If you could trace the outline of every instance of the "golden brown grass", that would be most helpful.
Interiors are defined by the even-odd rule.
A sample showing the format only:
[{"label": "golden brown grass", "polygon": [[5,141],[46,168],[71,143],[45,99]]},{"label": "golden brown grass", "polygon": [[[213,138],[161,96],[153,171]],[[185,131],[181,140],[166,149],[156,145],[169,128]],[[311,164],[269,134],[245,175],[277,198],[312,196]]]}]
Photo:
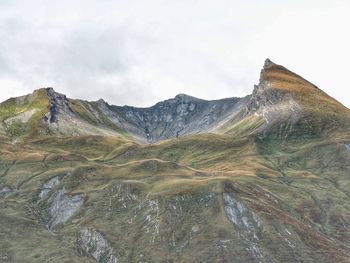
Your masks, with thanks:
[{"label": "golden brown grass", "polygon": [[283,67],[278,65],[275,65],[271,67],[262,71],[262,78],[272,83],[272,87],[279,90],[289,93],[307,109],[320,114],[344,114],[350,117],[350,110],[343,105],[308,81],[296,74]]}]

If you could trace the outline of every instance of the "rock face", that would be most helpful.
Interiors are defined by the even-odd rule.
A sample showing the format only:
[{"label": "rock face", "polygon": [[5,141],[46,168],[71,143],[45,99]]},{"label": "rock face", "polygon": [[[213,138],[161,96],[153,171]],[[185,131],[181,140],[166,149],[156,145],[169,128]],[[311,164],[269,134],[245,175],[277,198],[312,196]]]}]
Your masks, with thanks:
[{"label": "rock face", "polygon": [[251,97],[246,106],[246,115],[254,114],[258,116],[262,116],[265,120],[265,124],[261,127],[260,131],[263,130],[277,122],[285,122],[289,121],[293,125],[302,117],[303,111],[302,107],[293,98],[291,94],[280,89],[278,89],[270,79],[266,78],[266,72],[277,66],[271,60],[267,59],[261,72],[259,84],[255,86]]},{"label": "rock face", "polygon": [[52,190],[54,188],[58,185],[60,181],[58,176],[56,176],[52,178],[43,185],[41,190],[39,194],[39,198],[42,199],[46,198],[48,195]]},{"label": "rock face", "polygon": [[57,225],[64,223],[83,205],[84,199],[83,195],[79,195],[69,196],[64,188],[59,190],[51,196],[49,201],[49,206],[47,210],[48,218],[49,216],[49,221],[47,225],[49,229],[53,229]]},{"label": "rock face", "polygon": [[77,241],[80,253],[83,255],[91,257],[100,263],[117,263],[119,262],[117,258],[113,249],[110,244],[100,232],[94,229],[90,229],[85,227],[79,232]]},{"label": "rock face", "polygon": [[250,252],[253,258],[258,262],[262,262],[263,256],[259,248],[259,242],[258,233],[262,228],[262,222],[260,218],[253,212],[248,209],[243,203],[238,201],[234,198],[232,194],[224,193],[223,196],[224,203],[224,207],[226,214],[228,218],[237,228],[239,233],[241,237],[247,245]]},{"label": "rock face", "polygon": [[179,137],[190,134],[194,134],[209,131],[215,127],[217,127],[224,121],[239,113],[242,108],[241,98],[231,98],[213,101],[207,101],[199,99],[183,94],[178,94],[175,98],[161,102],[149,108],[138,108],[126,106],[122,107],[112,107],[112,109],[121,112],[126,120],[134,125],[139,131],[146,138],[148,142],[154,142],[170,138]]},{"label": "rock face", "polygon": [[[110,129],[104,126],[100,127],[95,123],[91,122],[91,120],[80,114],[81,109],[82,105],[77,106],[77,103],[74,107],[73,100],[68,99],[65,95],[56,92],[51,88],[45,88],[46,95],[49,101],[49,107],[48,111],[43,118],[43,122],[49,131],[50,134],[65,136],[97,135],[117,135],[117,133]],[[89,108],[89,113],[92,114],[93,110]]]},{"label": "rock face", "polygon": [[58,120],[58,114],[62,113],[66,113],[73,112],[69,105],[69,101],[65,95],[58,93],[53,90],[53,88],[46,88],[46,93],[48,97],[50,100],[49,111],[47,115],[45,120],[49,123],[56,123]]}]

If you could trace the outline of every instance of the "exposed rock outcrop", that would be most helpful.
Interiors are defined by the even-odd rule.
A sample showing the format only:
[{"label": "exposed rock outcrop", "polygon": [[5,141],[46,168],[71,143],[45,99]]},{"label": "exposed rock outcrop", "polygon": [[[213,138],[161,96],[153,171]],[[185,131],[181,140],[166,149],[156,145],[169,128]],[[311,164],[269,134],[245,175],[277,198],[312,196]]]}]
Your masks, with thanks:
[{"label": "exposed rock outcrop", "polygon": [[106,238],[100,232],[95,229],[91,229],[84,227],[79,233],[77,242],[79,251],[82,255],[86,256],[91,257],[100,263],[118,263],[119,261],[115,253],[113,248]]},{"label": "exposed rock outcrop", "polygon": [[57,225],[65,223],[79,208],[83,205],[84,199],[83,195],[75,195],[71,196],[67,194],[67,192],[64,188],[59,190],[51,196],[48,202],[49,205],[47,209],[47,213],[49,221],[47,224],[48,229],[54,229]]},{"label": "exposed rock outcrop", "polygon": [[96,135],[116,136],[119,134],[112,129],[108,127],[102,122],[98,123],[99,122],[93,122],[86,116],[82,112],[86,111],[90,115],[94,113],[94,109],[90,105],[89,109],[85,109],[83,105],[83,101],[67,99],[66,95],[58,93],[52,88],[45,88],[46,95],[49,101],[49,107],[48,111],[43,118],[43,122],[45,126],[48,130],[50,134],[54,134],[57,136],[73,136]]},{"label": "exposed rock outcrop", "polygon": [[263,256],[261,251],[259,247],[259,242],[258,233],[262,228],[262,220],[252,211],[241,202],[235,199],[233,194],[225,193],[223,195],[224,204],[224,208],[227,216],[231,223],[235,225],[242,239],[247,246],[251,254],[256,261],[257,262],[263,262]]},{"label": "exposed rock outcrop", "polygon": [[53,88],[46,88],[46,93],[50,101],[50,104],[49,111],[46,117],[47,117],[47,122],[51,123],[56,123],[58,120],[58,114],[63,112],[66,113],[73,112],[69,105],[69,101],[66,96],[66,95],[61,94],[54,91]]},{"label": "exposed rock outcrop", "polygon": [[46,198],[51,191],[59,184],[60,180],[58,176],[56,176],[52,178],[43,185],[41,190],[39,194],[39,198],[42,199]]},{"label": "exposed rock outcrop", "polygon": [[2,187],[0,187],[0,197],[4,197],[8,196],[12,191],[13,193],[13,191],[10,187],[6,186]]},{"label": "exposed rock outcrop", "polygon": [[243,107],[239,102],[243,99],[237,98],[233,98],[211,101],[202,100],[194,97],[183,94],[179,94],[175,98],[160,102],[149,108],[137,108],[128,106],[120,107],[112,107],[113,110],[121,112],[124,119],[137,129],[139,134],[143,135],[148,142],[154,142],[165,139],[203,132],[207,132],[221,125],[226,120],[233,117],[241,111]]},{"label": "exposed rock outcrop", "polygon": [[264,130],[278,122],[289,122],[293,125],[300,119],[303,113],[302,108],[292,96],[290,93],[284,91],[270,81],[270,80],[265,77],[266,71],[273,70],[273,67],[279,67],[270,60],[268,58],[265,62],[263,70],[261,71],[259,84],[255,86],[251,97],[249,101],[246,106],[246,115],[254,114],[258,116],[262,116],[265,120],[265,124],[261,127],[260,131]]}]

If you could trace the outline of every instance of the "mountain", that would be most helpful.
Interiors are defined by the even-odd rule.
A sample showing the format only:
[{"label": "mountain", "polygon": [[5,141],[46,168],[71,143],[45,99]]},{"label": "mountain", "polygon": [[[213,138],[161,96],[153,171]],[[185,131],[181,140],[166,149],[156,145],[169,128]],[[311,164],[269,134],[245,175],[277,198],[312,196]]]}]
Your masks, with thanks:
[{"label": "mountain", "polygon": [[45,135],[66,136],[101,135],[108,135],[130,137],[141,143],[155,142],[166,139],[191,134],[206,132],[215,129],[226,120],[241,114],[248,98],[232,98],[213,101],[206,101],[182,94],[178,94],[175,98],[160,102],[150,108],[139,108],[127,106],[122,107],[110,105],[101,99],[96,102],[69,99],[64,95],[57,93],[51,88],[45,88],[36,91],[32,94],[19,98],[13,98],[3,102],[0,106],[2,110],[1,118],[5,131],[11,136],[17,138],[23,137],[34,138]]},{"label": "mountain", "polygon": [[101,263],[136,262],[350,262],[350,110],[329,96],[313,84],[282,66],[266,60],[260,78],[251,95],[245,97],[208,101],[181,94],[148,108],[110,105],[102,99],[92,102],[68,98],[50,88],[39,89],[28,95],[10,99],[0,104],[0,224],[0,262],[97,262]]}]

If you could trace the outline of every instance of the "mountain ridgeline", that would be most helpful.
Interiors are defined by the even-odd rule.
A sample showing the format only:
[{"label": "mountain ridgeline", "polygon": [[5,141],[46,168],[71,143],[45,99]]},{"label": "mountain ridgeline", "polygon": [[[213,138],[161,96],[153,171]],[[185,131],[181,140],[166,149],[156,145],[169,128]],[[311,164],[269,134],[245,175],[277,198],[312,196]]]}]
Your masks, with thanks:
[{"label": "mountain ridgeline", "polygon": [[89,262],[106,263],[129,262],[248,262],[257,263],[297,262],[350,262],[350,110],[302,77],[267,59],[261,72],[259,82],[254,88],[252,94],[242,98],[231,98],[209,101],[181,94],[147,108],[111,105],[101,99],[93,102],[68,98],[50,88],[39,89],[28,95],[9,99],[0,104],[0,262]]},{"label": "mountain ridgeline", "polygon": [[[160,102],[149,108],[140,108],[128,106],[118,106],[110,105],[102,99],[92,102],[67,98],[65,95],[57,93],[51,88],[36,89],[33,94],[17,98],[10,99],[0,104],[0,117],[3,125],[3,129],[9,136],[22,138],[49,135],[60,136],[105,135],[124,136],[141,143],[153,143],[158,141],[192,134],[205,133],[215,133],[224,134],[232,131],[243,132],[242,135],[249,135],[249,133],[265,131],[276,123],[288,121],[293,126],[302,117],[329,107],[328,112],[334,114],[338,112],[345,113],[345,117],[349,117],[349,110],[329,97],[312,84],[281,66],[275,64],[267,59],[261,74],[260,82],[254,89],[253,94],[242,98],[231,98],[209,101],[182,94],[178,94],[175,98]],[[238,126],[243,123],[252,126],[247,131],[239,130]],[[310,97],[310,102],[306,97]]]},{"label": "mountain ridgeline", "polygon": [[[170,138],[179,137],[190,134],[205,132],[216,129],[224,123],[237,115],[242,117],[247,98],[232,98],[213,101],[206,101],[182,94],[178,94],[175,98],[160,102],[150,108],[139,108],[128,106],[123,107],[111,105],[101,99],[96,102],[69,99],[64,95],[57,93],[51,88],[44,88],[24,97],[12,99],[3,103],[3,106],[12,102],[14,111],[9,119],[3,119],[4,129],[12,131],[11,125],[16,125],[22,128],[32,121],[38,124],[14,133],[24,137],[36,135],[72,136],[95,135],[101,135],[128,136],[142,143],[150,143]],[[37,97],[45,98],[47,107],[36,107]],[[42,118],[36,118],[40,112]],[[16,115],[17,109],[20,113]]]}]

